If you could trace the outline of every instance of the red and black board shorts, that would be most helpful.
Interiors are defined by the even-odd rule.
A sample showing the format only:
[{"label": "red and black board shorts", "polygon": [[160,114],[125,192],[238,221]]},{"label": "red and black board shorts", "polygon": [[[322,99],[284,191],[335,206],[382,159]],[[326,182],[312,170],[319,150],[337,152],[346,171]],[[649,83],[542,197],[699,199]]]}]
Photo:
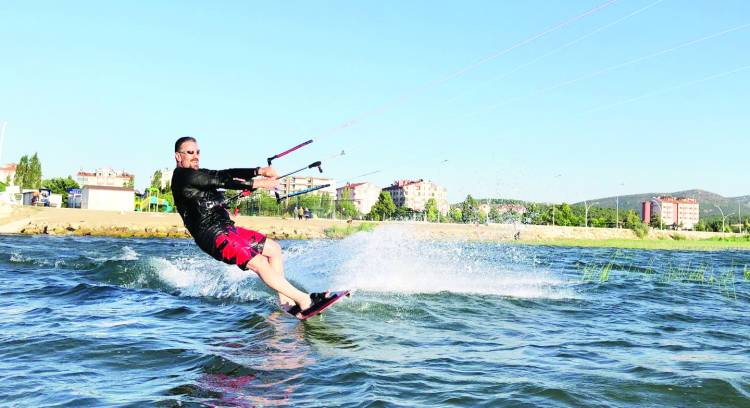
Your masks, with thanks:
[{"label": "red and black board shorts", "polygon": [[222,258],[220,260],[228,264],[235,264],[246,271],[248,262],[257,255],[262,254],[266,240],[266,236],[259,232],[238,227],[229,227],[226,232],[217,236],[215,240],[216,254]]}]

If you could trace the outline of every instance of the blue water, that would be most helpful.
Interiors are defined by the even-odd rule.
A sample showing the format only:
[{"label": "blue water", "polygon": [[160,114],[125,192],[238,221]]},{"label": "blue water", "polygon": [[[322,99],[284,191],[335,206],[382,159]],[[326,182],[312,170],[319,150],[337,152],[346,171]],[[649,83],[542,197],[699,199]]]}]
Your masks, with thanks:
[{"label": "blue water", "polygon": [[163,406],[349,406],[360,407],[421,406],[589,406],[612,407],[649,406],[750,406],[750,282],[744,271],[750,267],[750,251],[679,252],[530,246],[489,243],[417,241],[402,227],[363,233],[341,240],[283,241],[288,277],[309,292],[332,288],[354,288],[354,296],[334,306],[325,316],[302,323],[279,312],[274,297],[253,274],[217,262],[200,252],[191,240],[29,236],[0,236],[0,406]]}]

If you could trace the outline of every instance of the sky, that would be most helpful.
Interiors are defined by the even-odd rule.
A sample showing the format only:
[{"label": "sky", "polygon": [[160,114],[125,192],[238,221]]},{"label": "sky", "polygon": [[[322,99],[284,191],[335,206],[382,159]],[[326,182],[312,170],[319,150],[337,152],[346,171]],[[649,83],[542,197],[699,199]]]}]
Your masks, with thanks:
[{"label": "sky", "polygon": [[4,1],[0,1],[0,122],[7,122],[0,159],[4,164],[36,152],[41,159],[44,178],[74,176],[77,171],[109,167],[136,175],[136,189],[145,187],[156,169],[174,166],[173,142],[185,134],[199,139],[202,166],[211,169],[262,166],[266,158],[312,138],[313,143],[273,162],[281,174],[321,159],[325,176],[342,183],[369,181],[383,188],[398,179],[427,179],[447,187],[449,202],[462,201],[468,193],[477,198],[511,198],[547,202],[572,202],[610,196],[700,188],[730,197],[750,194],[746,165],[750,148],[750,2],[674,0],[380,1],[261,1]]}]

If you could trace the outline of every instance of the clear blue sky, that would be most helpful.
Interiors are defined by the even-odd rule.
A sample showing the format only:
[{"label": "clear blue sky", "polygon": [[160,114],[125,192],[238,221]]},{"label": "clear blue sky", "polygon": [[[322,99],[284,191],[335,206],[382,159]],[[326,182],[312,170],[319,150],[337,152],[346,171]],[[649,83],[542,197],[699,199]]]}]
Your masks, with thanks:
[{"label": "clear blue sky", "polygon": [[[251,167],[263,164],[265,158],[313,137],[317,142],[274,163],[280,171],[292,170],[345,149],[347,155],[324,164],[325,175],[343,182],[365,173],[381,170],[366,179],[384,187],[397,178],[426,178],[447,186],[450,201],[461,201],[466,195],[569,202],[612,195],[702,188],[727,196],[750,195],[746,165],[750,148],[750,25],[690,44],[687,43],[750,23],[750,1],[622,0],[528,43],[521,42],[601,4],[606,0],[312,2],[86,1],[0,1],[0,121],[8,121],[1,161],[8,162],[38,151],[46,178],[107,166],[136,173],[136,188],[145,186],[154,170],[173,165],[173,140],[186,134],[199,138],[204,168]],[[327,132],[357,118],[361,119],[343,130]]]}]

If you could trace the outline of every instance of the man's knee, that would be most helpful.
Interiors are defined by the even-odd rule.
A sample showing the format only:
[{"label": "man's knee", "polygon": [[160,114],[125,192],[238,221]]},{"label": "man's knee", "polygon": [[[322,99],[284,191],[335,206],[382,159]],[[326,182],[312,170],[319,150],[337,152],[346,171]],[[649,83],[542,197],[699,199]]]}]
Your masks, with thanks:
[{"label": "man's knee", "polygon": [[281,256],[281,249],[280,245],[275,241],[271,239],[266,239],[266,241],[263,250],[262,255],[268,257],[272,257]]},{"label": "man's knee", "polygon": [[262,272],[265,268],[270,267],[267,260],[264,256],[255,256],[246,263],[243,269],[252,271],[256,273]]}]

